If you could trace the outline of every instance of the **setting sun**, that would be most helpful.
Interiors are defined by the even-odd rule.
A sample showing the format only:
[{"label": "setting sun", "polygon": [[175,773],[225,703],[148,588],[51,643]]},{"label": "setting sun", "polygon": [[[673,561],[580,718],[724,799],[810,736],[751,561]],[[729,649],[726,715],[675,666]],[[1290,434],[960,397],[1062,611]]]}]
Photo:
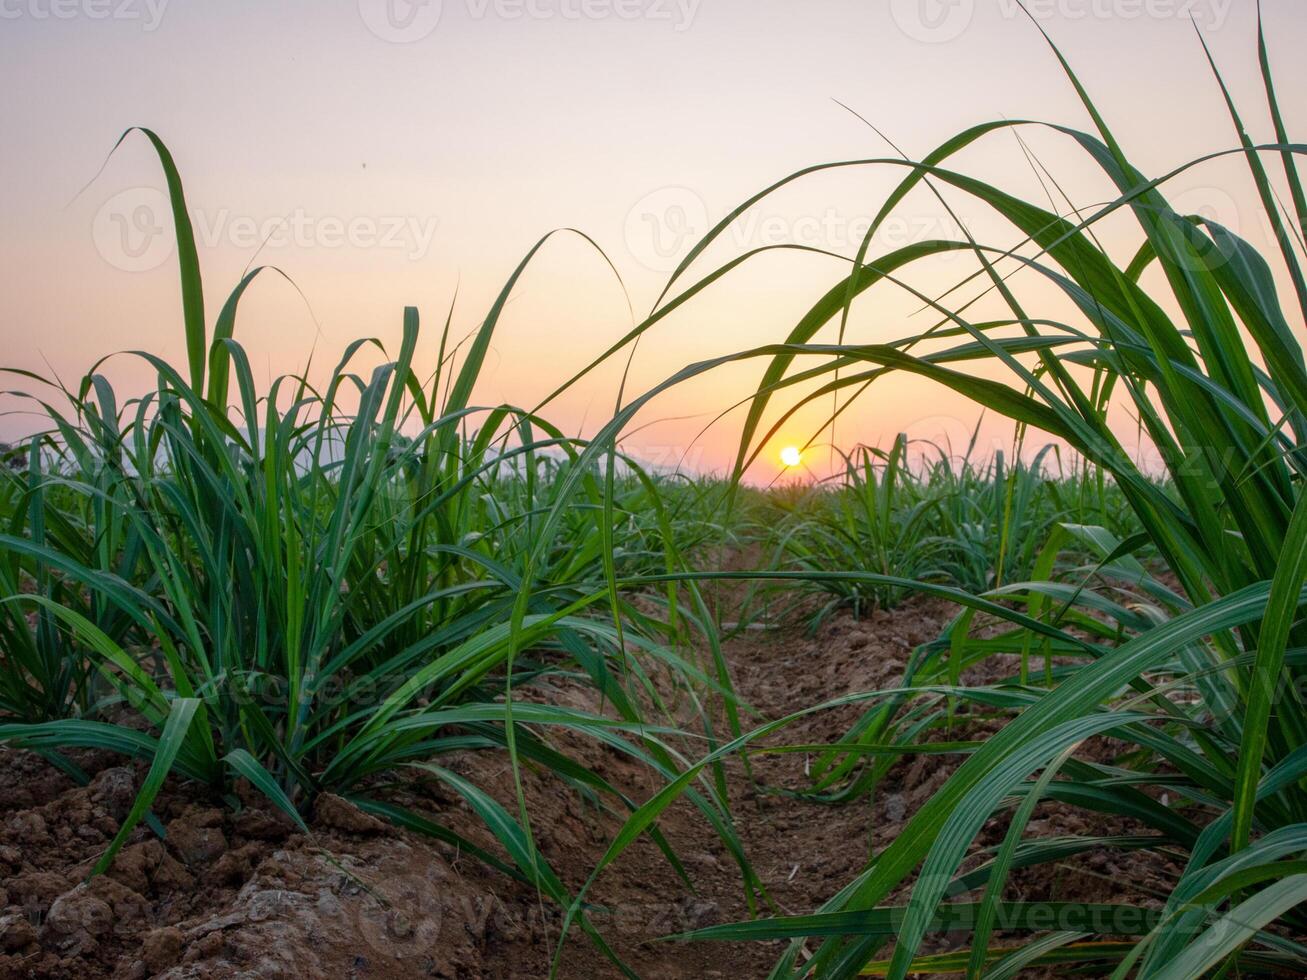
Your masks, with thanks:
[{"label": "setting sun", "polygon": [[793,446],[787,446],[781,450],[780,457],[783,464],[787,467],[796,467],[801,463],[802,455],[799,449]]}]

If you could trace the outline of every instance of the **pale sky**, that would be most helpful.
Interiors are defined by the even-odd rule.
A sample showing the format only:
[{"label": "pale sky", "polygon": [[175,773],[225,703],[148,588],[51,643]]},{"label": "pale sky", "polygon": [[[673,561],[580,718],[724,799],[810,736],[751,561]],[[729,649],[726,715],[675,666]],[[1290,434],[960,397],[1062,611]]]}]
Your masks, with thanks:
[{"label": "pale sky", "polygon": [[[315,341],[324,367],[359,335],[396,344],[403,305],[420,306],[427,329],[424,366],[433,365],[439,330],[457,288],[456,329],[472,330],[515,265],[544,232],[567,225],[590,234],[618,268],[638,316],[648,311],[674,262],[709,225],[765,184],[813,163],[893,154],[836,100],[851,106],[916,157],[968,125],[996,118],[1033,118],[1090,128],[1048,48],[1011,0],[432,0],[222,0],[0,0],[0,125],[0,365],[56,372],[71,385],[103,354],[139,347],[185,363],[171,232],[153,233],[162,175],[145,140],[132,137],[81,194],[126,126],[149,125],[168,143],[181,171],[198,238],[210,322],[269,231],[277,232],[257,258],[287,271],[313,310],[284,281],[268,278],[246,297],[236,332],[265,378],[302,367]],[[1079,71],[1134,163],[1150,176],[1237,142],[1188,16],[1198,23],[1258,140],[1272,138],[1259,91],[1252,0],[1034,0],[1030,9]],[[527,272],[502,322],[477,402],[530,405],[631,326],[625,298],[602,259],[579,239],[559,237]],[[693,360],[781,340],[802,312],[844,272],[836,261],[786,254],[748,265],[646,337],[628,390],[644,390]],[[792,240],[852,256],[864,224],[903,171],[880,167],[813,178],[759,206],[695,267],[704,273],[745,247]],[[644,419],[680,417],[643,430],[626,443],[637,455],[706,470],[725,466],[738,436],[738,414],[692,442],[704,423],[750,391],[764,367],[755,360],[665,396]],[[975,408],[939,389],[906,378],[887,381],[840,424],[841,442],[887,443],[896,432],[959,438],[976,420]],[[1238,162],[1212,165],[1178,179],[1170,192],[1261,244],[1267,240],[1246,170]],[[1265,0],[1271,54],[1291,135],[1305,131],[1307,3]],[[997,135],[958,158],[954,165],[1035,200],[1041,192],[1013,136]],[[886,341],[926,326],[909,299],[891,288],[870,294],[855,312],[849,340]],[[1079,205],[1105,200],[1105,182],[1065,139],[1030,131],[1030,145]],[[615,364],[545,412],[568,432],[590,432],[611,413],[618,377]],[[931,197],[910,196],[878,249],[953,233]],[[1008,245],[1011,231],[959,197],[958,208],[981,240]],[[128,394],[149,382],[142,363],[116,357],[103,370]],[[923,270],[921,283],[938,285],[969,271],[964,263]],[[0,439],[31,431],[32,418],[0,416]],[[1124,223],[1118,229],[1122,263],[1140,237]],[[776,445],[810,434],[797,423]]]}]

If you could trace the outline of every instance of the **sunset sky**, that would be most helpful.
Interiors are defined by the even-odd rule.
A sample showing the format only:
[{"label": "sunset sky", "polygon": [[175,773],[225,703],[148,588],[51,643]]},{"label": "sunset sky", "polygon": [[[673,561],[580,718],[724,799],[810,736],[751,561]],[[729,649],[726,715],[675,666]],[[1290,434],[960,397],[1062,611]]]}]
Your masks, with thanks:
[{"label": "sunset sky", "polygon": [[[185,362],[172,232],[160,225],[163,177],[146,141],[134,136],[96,173],[127,126],[149,125],[168,143],[181,171],[196,228],[210,321],[269,233],[258,261],[283,268],[304,295],[277,278],[259,283],[246,299],[236,333],[264,378],[302,368],[315,344],[323,371],[352,338],[375,335],[395,349],[403,305],[418,305],[427,327],[427,366],[451,302],[458,334],[474,329],[515,265],[543,233],[567,225],[589,234],[618,268],[637,318],[648,312],[675,262],[708,226],[765,184],[812,163],[894,155],[876,134],[835,100],[862,114],[914,158],[971,124],[1007,116],[1091,127],[1047,46],[1011,0],[434,0],[298,0],[0,0],[0,78],[5,149],[0,158],[0,365],[57,373],[71,386],[104,353],[140,348]],[[1254,4],[1238,0],[1047,0],[1030,8],[1079,72],[1135,164],[1152,175],[1237,142],[1189,17],[1191,13],[1258,138],[1270,141],[1257,72]],[[506,311],[477,401],[530,406],[632,325],[626,298],[603,258],[577,236],[558,236],[530,267]],[[790,253],[764,257],[736,272],[650,334],[640,345],[627,392],[644,391],[690,361],[778,341],[843,270],[836,260]],[[787,240],[852,256],[863,228],[903,171],[883,166],[814,177],[757,206],[694,266],[701,275],[745,248]],[[758,360],[719,371],[658,400],[626,447],[642,457],[705,470],[724,466],[738,437],[738,413],[696,436],[713,417],[750,392],[764,366]],[[898,432],[963,439],[978,413],[961,398],[902,377],[873,390],[836,430],[842,444],[887,442]],[[1260,244],[1268,240],[1245,167],[1231,159],[1180,176],[1167,191]],[[1292,41],[1307,24],[1301,0],[1265,0],[1269,42],[1291,134],[1307,124],[1307,66]],[[1015,138],[997,134],[958,158],[954,166],[1038,200],[1041,187]],[[1029,147],[1079,205],[1107,200],[1106,182],[1064,137],[1028,130]],[[890,287],[864,297],[851,323],[850,340],[887,341],[927,326],[912,298]],[[612,412],[621,366],[613,363],[544,412],[570,432],[590,432]],[[956,232],[929,193],[907,198],[876,250]],[[980,240],[1009,245],[1013,233],[957,194],[959,211]],[[128,394],[150,382],[142,363],[120,356],[103,369]],[[12,439],[36,425],[12,396],[1,401],[0,438]],[[921,269],[919,288],[943,287],[971,269],[962,258]],[[1126,221],[1105,225],[1104,238],[1126,262],[1140,236]],[[758,472],[775,472],[779,448],[811,434],[797,421]]]}]

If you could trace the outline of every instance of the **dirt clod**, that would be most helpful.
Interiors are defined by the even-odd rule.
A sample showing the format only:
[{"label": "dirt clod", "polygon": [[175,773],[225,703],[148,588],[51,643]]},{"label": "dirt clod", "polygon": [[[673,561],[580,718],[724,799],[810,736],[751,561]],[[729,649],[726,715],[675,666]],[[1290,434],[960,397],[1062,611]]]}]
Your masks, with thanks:
[{"label": "dirt clod", "polygon": [[72,887],[72,882],[64,875],[53,872],[35,871],[18,875],[6,881],[6,887],[10,895],[10,900],[22,906],[30,917],[43,916],[49,909],[52,902]]},{"label": "dirt clod", "polygon": [[96,775],[89,785],[91,802],[99,805],[116,821],[121,822],[131,809],[136,797],[136,786],[134,772],[124,765],[106,769]]},{"label": "dirt clod", "polygon": [[47,944],[55,946],[65,952],[76,953],[95,948],[95,938],[110,931],[113,926],[113,910],[107,902],[90,893],[87,885],[80,885],[73,890],[57,898],[51,906],[43,927],[43,937]]},{"label": "dirt clod", "polygon": [[317,823],[324,827],[350,834],[371,835],[385,832],[387,828],[385,823],[369,814],[365,813],[352,803],[334,794],[324,793],[317,798],[314,808],[314,816]]},{"label": "dirt clod", "polygon": [[209,808],[188,808],[183,814],[167,824],[167,840],[182,862],[188,866],[204,865],[214,861],[227,850],[228,843],[222,830],[223,814],[220,810]]},{"label": "dirt clod", "polygon": [[6,952],[13,952],[21,950],[35,943],[37,939],[37,931],[22,910],[10,907],[0,914],[0,949]]},{"label": "dirt clod", "polygon": [[179,929],[170,926],[151,930],[142,939],[141,958],[148,971],[152,974],[161,972],[177,963],[182,954],[184,946],[184,937]]}]

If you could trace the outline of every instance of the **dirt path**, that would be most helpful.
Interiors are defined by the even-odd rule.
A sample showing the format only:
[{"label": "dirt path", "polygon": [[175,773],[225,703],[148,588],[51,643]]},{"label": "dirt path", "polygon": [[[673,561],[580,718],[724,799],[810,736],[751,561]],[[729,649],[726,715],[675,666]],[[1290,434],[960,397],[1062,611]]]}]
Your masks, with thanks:
[{"label": "dirt path", "polygon": [[[254,802],[238,816],[185,785],[169,785],[155,809],[170,831],[165,845],[142,829],[108,876],[78,885],[129,805],[142,770],[87,755],[81,764],[98,773],[90,787],[78,788],[30,754],[0,751],[0,977],[475,977],[544,976],[557,941],[560,913],[527,888],[443,844],[382,825],[339,800],[325,799],[315,812],[312,837],[297,833]],[[754,755],[752,781],[738,758],[726,765],[727,788],[737,831],[756,874],[780,913],[810,912],[858,873],[870,850],[884,847],[959,761],[954,756],[922,755],[894,766],[874,797],[841,806],[822,805],[776,792],[808,785],[802,754]],[[590,893],[592,920],[622,958],[647,978],[764,977],[783,945],[654,942],[659,936],[748,917],[740,869],[702,814],[682,799],[658,823],[694,885],[692,893],[647,836],[634,844],[599,878]],[[723,646],[740,699],[757,712],[744,727],[846,694],[897,685],[912,647],[936,636],[952,614],[943,603],[915,599],[859,622],[837,616],[812,638],[791,629],[744,632]],[[621,824],[555,780],[527,771],[524,782],[534,834],[542,852],[570,890],[580,888]],[[1068,870],[1013,877],[1021,897],[1120,901],[1127,880],[1135,902],[1172,870],[1161,861],[1136,855],[1099,855]],[[647,799],[661,784],[645,767],[595,742],[564,736],[558,742],[638,802]],[[452,794],[416,785],[399,796],[404,803],[431,813],[492,850],[498,850],[470,809]],[[841,735],[861,712],[854,705],[803,717],[771,744],[823,744]],[[451,764],[516,812],[511,775],[504,760],[476,752]],[[585,937],[573,933],[563,951],[561,976],[584,979],[620,975]],[[1083,819],[1054,804],[1040,809],[1031,833],[1087,832]],[[600,709],[590,688],[568,684],[533,695],[592,711]],[[972,738],[999,723],[961,719]],[[1123,833],[1138,829],[1099,822],[1092,832]],[[995,844],[1004,829],[995,819],[983,839]],[[704,750],[700,742],[685,752],[692,759]]]},{"label": "dirt path", "polygon": [[[859,872],[872,848],[881,848],[892,838],[918,797],[895,778],[873,807],[866,800],[845,806],[821,805],[778,792],[807,788],[811,755],[752,755],[752,780],[738,758],[726,765],[731,803],[740,837],[752,866],[779,914],[811,912]],[[890,614],[880,613],[860,623],[840,616],[810,639],[794,629],[747,632],[728,641],[723,649],[740,700],[758,712],[747,728],[850,693],[898,685],[912,646],[934,637],[950,616],[943,604],[912,602]],[[624,869],[613,869],[608,901],[639,907],[642,901],[676,922],[649,921],[643,936],[632,934],[624,946],[632,964],[645,977],[764,977],[784,948],[782,943],[641,944],[647,938],[748,917],[741,872],[704,819],[691,807],[678,804],[661,824],[675,848],[684,854],[699,894],[690,899],[655,847],[643,844]],[[819,744],[840,737],[864,709],[847,706],[804,717],[762,744]],[[574,977],[605,975],[593,951],[573,946]],[[944,775],[937,778],[913,774],[921,793],[932,792]]]}]

